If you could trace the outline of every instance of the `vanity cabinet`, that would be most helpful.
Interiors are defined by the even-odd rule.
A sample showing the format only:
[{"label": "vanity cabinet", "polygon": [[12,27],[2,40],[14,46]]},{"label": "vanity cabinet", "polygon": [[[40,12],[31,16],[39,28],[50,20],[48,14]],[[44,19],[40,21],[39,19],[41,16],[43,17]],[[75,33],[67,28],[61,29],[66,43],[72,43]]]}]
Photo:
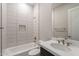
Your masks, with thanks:
[{"label": "vanity cabinet", "polygon": [[40,47],[40,55],[43,56],[56,56],[52,54],[42,47]]}]

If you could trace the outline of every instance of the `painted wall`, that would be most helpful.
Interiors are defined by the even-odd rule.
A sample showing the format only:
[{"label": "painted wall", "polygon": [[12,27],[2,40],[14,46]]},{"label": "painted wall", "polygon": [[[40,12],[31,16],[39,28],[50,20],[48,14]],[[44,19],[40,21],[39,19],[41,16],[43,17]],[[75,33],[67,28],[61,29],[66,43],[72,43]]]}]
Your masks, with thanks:
[{"label": "painted wall", "polygon": [[30,5],[26,4],[20,4],[16,3],[18,4],[14,3],[7,3],[9,4],[5,4],[7,5],[3,7],[8,7],[6,8],[7,12],[6,10],[7,14],[6,12],[7,16],[6,14],[7,18],[7,23],[6,21],[7,24],[6,29],[7,31],[6,30],[7,34],[6,33],[7,37],[6,42],[7,40],[6,47],[7,45],[6,49],[7,48],[19,45],[26,44],[33,41],[33,9]]},{"label": "painted wall", "polygon": [[[76,6],[79,5],[79,4],[76,3],[71,3],[69,4],[67,3],[67,4],[64,4],[53,9],[53,12],[54,12],[54,16],[53,16],[54,18],[53,19],[54,22],[53,22],[54,23],[53,26],[55,27],[53,29],[54,31],[53,32],[54,32],[54,35],[55,37],[64,37],[67,34],[67,31],[68,31],[68,9],[72,8]],[[64,29],[66,29],[64,30]],[[66,30],[66,31],[65,31]],[[61,31],[61,32],[60,31]]]},{"label": "painted wall", "polygon": [[45,41],[49,40],[52,36],[52,4],[46,3],[42,3],[40,4],[39,5],[39,21],[40,25],[39,23],[40,27],[40,32],[39,30],[40,35],[40,39]]}]

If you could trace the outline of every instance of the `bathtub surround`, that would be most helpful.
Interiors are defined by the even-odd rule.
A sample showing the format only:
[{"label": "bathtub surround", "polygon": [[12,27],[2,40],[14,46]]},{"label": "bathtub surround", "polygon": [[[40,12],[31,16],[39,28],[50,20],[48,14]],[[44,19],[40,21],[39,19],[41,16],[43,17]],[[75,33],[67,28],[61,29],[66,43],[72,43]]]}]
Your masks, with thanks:
[{"label": "bathtub surround", "polygon": [[33,7],[27,4],[14,3],[10,3],[6,4],[8,3],[3,3],[2,6],[2,24],[4,28],[2,32],[2,39],[3,37],[2,42],[3,55],[6,54],[7,51],[5,50],[8,48],[16,47],[17,46],[27,44],[33,42]]},{"label": "bathtub surround", "polygon": [[33,8],[27,4],[7,4],[7,13],[8,11],[7,16],[7,38],[8,42],[6,43],[8,43],[8,47],[10,47],[14,46],[28,43],[33,41],[33,36],[32,38],[33,32]]}]

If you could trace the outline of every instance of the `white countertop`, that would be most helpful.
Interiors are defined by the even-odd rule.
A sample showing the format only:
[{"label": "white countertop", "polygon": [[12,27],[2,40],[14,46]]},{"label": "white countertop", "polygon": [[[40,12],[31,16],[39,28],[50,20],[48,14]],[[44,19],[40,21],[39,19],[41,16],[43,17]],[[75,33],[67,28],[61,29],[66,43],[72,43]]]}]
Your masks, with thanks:
[{"label": "white countertop", "polygon": [[41,40],[40,39],[40,43],[39,43],[41,47],[42,47],[51,53],[57,56],[79,56],[79,46],[72,45],[70,46],[65,46],[69,48],[71,49],[69,51],[65,51],[57,49],[50,45],[52,43],[56,43],[58,42],[54,40],[50,40],[45,42]]}]

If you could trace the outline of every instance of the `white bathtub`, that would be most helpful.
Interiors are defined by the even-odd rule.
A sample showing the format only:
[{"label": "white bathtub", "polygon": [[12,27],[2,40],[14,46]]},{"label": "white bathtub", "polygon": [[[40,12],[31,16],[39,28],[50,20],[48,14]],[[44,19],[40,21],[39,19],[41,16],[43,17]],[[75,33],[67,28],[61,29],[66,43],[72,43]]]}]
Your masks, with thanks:
[{"label": "white bathtub", "polygon": [[37,48],[39,46],[37,45],[36,44],[32,42],[32,43],[22,45],[14,47],[8,48],[4,50],[3,51],[3,56],[12,56],[17,55],[21,53],[26,52],[34,48]]}]

